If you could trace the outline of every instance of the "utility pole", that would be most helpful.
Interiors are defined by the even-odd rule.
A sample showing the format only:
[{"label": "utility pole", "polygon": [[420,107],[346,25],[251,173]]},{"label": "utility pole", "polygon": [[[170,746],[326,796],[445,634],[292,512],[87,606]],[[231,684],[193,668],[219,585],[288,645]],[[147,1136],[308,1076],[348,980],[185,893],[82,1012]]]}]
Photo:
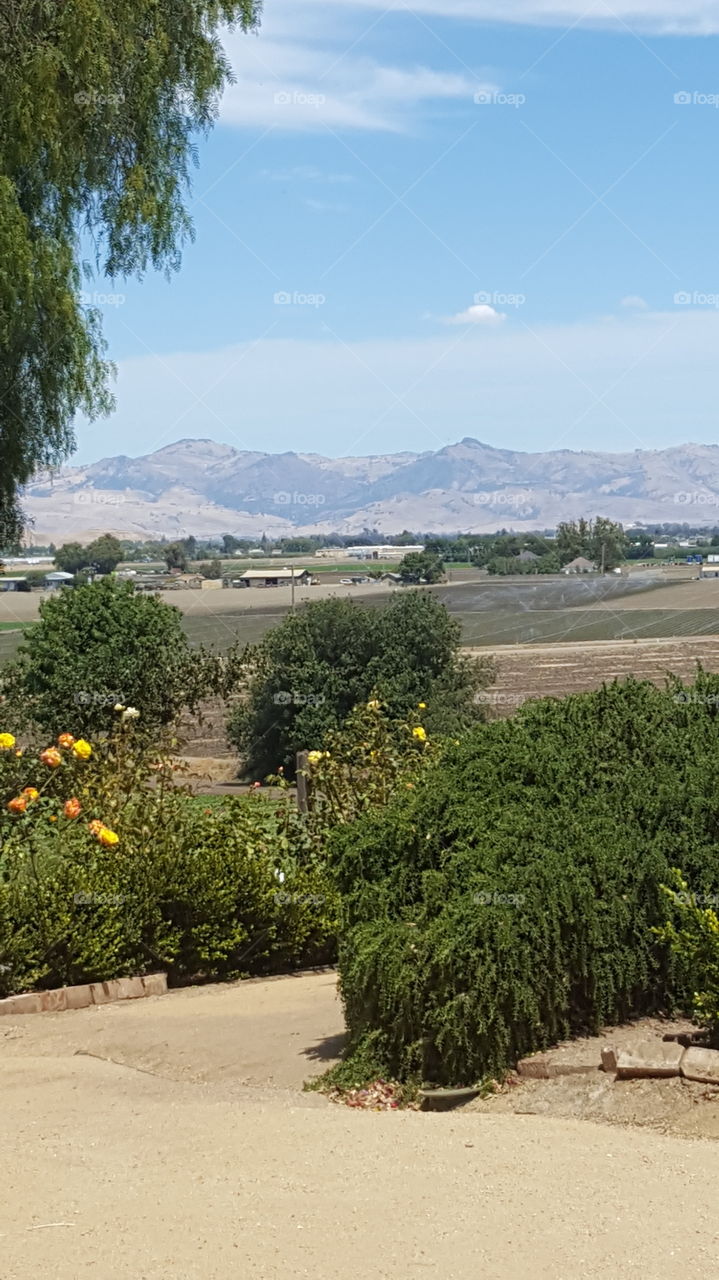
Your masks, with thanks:
[{"label": "utility pole", "polygon": [[291,568],[291,609],[293,613],[295,609],[295,570],[294,565]]},{"label": "utility pole", "polygon": [[606,543],[603,542],[602,545],[601,570],[602,576],[605,572],[606,558]]}]

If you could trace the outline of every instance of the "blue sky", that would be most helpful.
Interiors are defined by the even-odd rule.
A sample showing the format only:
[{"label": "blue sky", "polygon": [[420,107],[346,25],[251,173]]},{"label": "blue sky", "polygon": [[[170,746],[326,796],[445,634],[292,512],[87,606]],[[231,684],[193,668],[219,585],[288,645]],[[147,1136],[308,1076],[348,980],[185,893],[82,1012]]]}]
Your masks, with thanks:
[{"label": "blue sky", "polygon": [[440,0],[385,5],[378,0],[267,0],[259,36],[228,35],[226,43],[236,74],[211,137],[201,143],[190,203],[197,235],[174,278],[89,283],[101,306],[112,357],[118,365],[117,410],[110,419],[78,428],[80,462],[118,453],[144,453],[184,437],[208,437],[247,449],[353,454],[432,449],[469,435],[508,449],[632,449],[715,441],[719,304],[717,136],[719,132],[719,0]]}]

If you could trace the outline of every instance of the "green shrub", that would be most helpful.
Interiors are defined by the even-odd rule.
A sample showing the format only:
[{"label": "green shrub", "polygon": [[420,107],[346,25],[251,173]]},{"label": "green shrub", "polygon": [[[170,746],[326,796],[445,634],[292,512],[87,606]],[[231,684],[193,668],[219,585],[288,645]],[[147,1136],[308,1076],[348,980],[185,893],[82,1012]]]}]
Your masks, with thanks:
[{"label": "green shrub", "polygon": [[185,706],[195,707],[202,696],[216,687],[220,677],[220,663],[210,655],[191,651],[183,630],[180,611],[152,595],[137,595],[132,584],[108,578],[96,583],[58,592],[40,605],[40,622],[27,631],[18,662],[2,671],[1,685],[9,703],[52,734],[65,730],[75,733],[96,733],[109,730],[114,722],[114,705],[120,703],[140,709],[144,728],[150,732],[172,722]]},{"label": "green shrub", "polygon": [[397,797],[384,812],[370,813],[335,833],[332,842],[334,869],[343,901],[339,967],[353,1059],[383,1063],[386,1074],[462,1084],[505,1071],[522,1056],[565,1036],[687,1001],[683,966],[651,930],[666,923],[670,906],[661,886],[676,864],[698,893],[719,889],[718,812],[714,767],[719,746],[718,679],[701,673],[690,700],[682,701],[678,684],[665,691],[631,681],[590,694],[528,704],[516,718],[475,729],[428,768],[421,787]]}]

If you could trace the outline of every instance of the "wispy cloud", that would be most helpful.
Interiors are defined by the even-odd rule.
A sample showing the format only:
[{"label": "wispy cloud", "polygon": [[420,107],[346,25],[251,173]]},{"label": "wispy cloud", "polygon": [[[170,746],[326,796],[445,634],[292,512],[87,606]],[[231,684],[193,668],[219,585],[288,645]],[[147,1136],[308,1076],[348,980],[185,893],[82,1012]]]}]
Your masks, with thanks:
[{"label": "wispy cloud", "polygon": [[552,26],[573,25],[626,30],[627,25],[643,33],[695,35],[710,35],[719,33],[719,8],[715,0],[406,0],[390,0],[389,6],[386,0],[306,0],[305,9],[319,3],[323,9],[388,9],[398,13],[404,9],[424,15],[537,26]]},{"label": "wispy cloud", "polygon": [[321,31],[305,21],[306,11],[289,10],[278,0],[276,8],[268,9],[266,22],[256,38],[236,34],[228,37],[226,43],[237,81],[223,95],[221,120],[230,125],[272,127],[285,131],[320,131],[326,126],[342,129],[402,132],[410,128],[417,115],[443,102],[464,100],[470,108],[475,94],[498,90],[479,72],[475,78],[458,63],[457,70],[434,69],[425,65],[393,66],[363,51],[363,39],[369,25],[367,9],[356,10],[351,28],[347,29],[341,4],[327,14]]}]

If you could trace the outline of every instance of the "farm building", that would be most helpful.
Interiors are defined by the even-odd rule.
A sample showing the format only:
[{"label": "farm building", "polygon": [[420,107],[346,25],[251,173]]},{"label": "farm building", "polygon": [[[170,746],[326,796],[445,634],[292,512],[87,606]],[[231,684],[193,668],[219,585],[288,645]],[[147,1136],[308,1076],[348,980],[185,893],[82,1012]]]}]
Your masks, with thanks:
[{"label": "farm building", "polygon": [[74,575],[64,571],[57,570],[45,575],[44,582],[45,589],[49,591],[56,590],[67,586],[74,581]]},{"label": "farm building", "polygon": [[308,570],[296,570],[285,568],[279,569],[246,570],[236,581],[241,587],[255,588],[260,587],[274,587],[291,585],[294,580],[295,585],[306,586],[311,584],[311,576]]},{"label": "farm building", "polygon": [[584,574],[596,572],[596,565],[585,557],[579,556],[570,562],[563,568],[562,572],[567,575]]},{"label": "farm building", "polygon": [[27,578],[25,577],[6,577],[0,576],[0,592],[29,592],[31,588]]},{"label": "farm building", "polygon": [[422,553],[425,549],[423,545],[409,546],[402,546],[387,545],[383,546],[358,546],[346,548],[345,554],[348,559],[359,559],[367,561],[402,561],[407,554]]}]

